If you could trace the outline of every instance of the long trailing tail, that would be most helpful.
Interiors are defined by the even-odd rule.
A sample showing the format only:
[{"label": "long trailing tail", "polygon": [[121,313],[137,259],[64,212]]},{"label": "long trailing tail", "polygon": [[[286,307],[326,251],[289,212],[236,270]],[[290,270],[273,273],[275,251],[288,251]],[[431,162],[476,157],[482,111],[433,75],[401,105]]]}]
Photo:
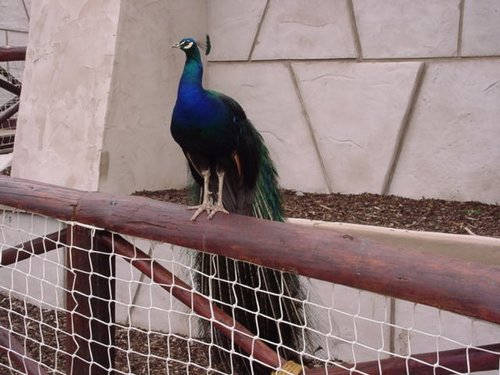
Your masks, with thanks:
[{"label": "long trailing tail", "polygon": [[[287,360],[299,360],[297,353],[303,350],[306,342],[304,331],[305,318],[303,305],[304,293],[297,275],[267,268],[229,258],[200,252],[197,256],[198,269],[202,272],[198,274],[197,283],[200,291],[215,301],[218,306],[276,350]],[[277,181],[277,172],[260,135],[252,126],[251,131],[258,147],[259,171],[256,184],[252,192],[241,192],[246,195],[252,194],[252,200],[247,196],[238,200],[246,202],[250,207],[243,208],[231,207],[230,202],[224,202],[225,207],[231,212],[245,212],[249,215],[275,221],[283,221],[284,217],[282,200]],[[210,354],[216,357],[224,370],[233,374],[270,374],[270,368],[248,359],[249,353],[241,352],[238,347],[233,352],[230,340],[206,323],[202,325],[202,333],[207,337],[212,337],[214,345]],[[234,196],[230,200],[234,203]]]}]

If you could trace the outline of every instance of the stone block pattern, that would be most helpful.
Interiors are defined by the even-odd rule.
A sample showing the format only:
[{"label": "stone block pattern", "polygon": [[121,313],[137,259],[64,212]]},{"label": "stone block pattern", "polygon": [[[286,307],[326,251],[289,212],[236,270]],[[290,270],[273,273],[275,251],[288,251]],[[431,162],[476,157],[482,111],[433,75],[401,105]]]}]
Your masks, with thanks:
[{"label": "stone block pattern", "polygon": [[395,146],[415,82],[420,63],[367,63],[306,62],[292,64],[304,101],[305,108],[309,115],[320,153],[324,161],[328,176],[334,191],[345,193],[381,192],[384,186],[385,172],[390,168]]},{"label": "stone block pattern", "polygon": [[[209,8],[209,23],[214,49],[208,68],[209,86],[229,94],[242,103],[248,115],[263,134],[277,163],[282,185],[287,188],[312,192],[375,193],[400,195],[418,198],[422,196],[458,200],[477,200],[490,203],[500,203],[500,175],[499,118],[500,88],[500,10],[497,0],[447,0],[390,0],[382,2],[373,0],[293,1],[269,0],[249,3],[214,1]],[[475,56],[466,61],[461,58]]]},{"label": "stone block pattern", "polygon": [[[263,136],[280,173],[282,184],[293,189],[324,192],[328,191],[327,184],[312,140],[312,136],[302,109],[295,85],[293,75],[288,65],[280,62],[266,64],[236,63],[210,64],[210,72],[209,87],[238,99],[250,119]],[[232,80],[223,79],[231,72]],[[276,82],[280,83],[280,90],[276,90]],[[238,81],[238,85],[233,84]]]},{"label": "stone block pattern", "polygon": [[[238,0],[228,2],[225,0],[213,0],[208,8],[208,18],[210,35],[213,40],[217,41],[209,57],[210,60],[247,60],[250,56],[254,39],[260,23],[266,4],[265,0],[252,1]],[[233,30],[239,30],[236,38]]]},{"label": "stone block pattern", "polygon": [[483,0],[479,1],[465,1],[462,52],[463,56],[496,56],[500,55],[500,2],[497,0]]},{"label": "stone block pattern", "polygon": [[353,0],[355,15],[359,33],[363,57],[368,58],[397,58],[420,57],[443,57],[456,56],[459,24],[459,0],[387,0],[383,1],[369,0]]},{"label": "stone block pattern", "polygon": [[357,57],[350,22],[347,1],[315,0],[306,1],[296,0],[277,0],[270,2],[255,43],[255,49],[251,59],[295,59],[324,58]]},{"label": "stone block pattern", "polygon": [[435,63],[428,66],[419,100],[416,104],[415,110],[390,191],[395,193],[418,198],[422,196],[431,197],[437,195],[456,200],[466,200],[481,196],[483,200],[492,202],[499,201],[500,161],[500,124],[498,120],[500,116],[500,60],[469,60],[445,63]]}]

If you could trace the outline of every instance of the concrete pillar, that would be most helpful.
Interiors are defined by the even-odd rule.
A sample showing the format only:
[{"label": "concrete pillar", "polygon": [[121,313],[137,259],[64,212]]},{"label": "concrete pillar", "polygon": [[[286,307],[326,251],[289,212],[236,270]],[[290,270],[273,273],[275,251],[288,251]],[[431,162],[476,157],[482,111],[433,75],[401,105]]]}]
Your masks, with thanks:
[{"label": "concrete pillar", "polygon": [[170,50],[169,46],[184,36],[202,37],[206,31],[205,3],[201,0],[152,2],[144,0],[86,0],[64,1],[40,0],[33,3],[31,11],[30,35],[16,139],[12,175],[85,190],[99,190],[128,193],[136,190],[183,186],[186,182],[187,172],[181,151],[171,138],[169,131],[170,117],[176,94],[177,84],[185,57],[178,51]]},{"label": "concrete pillar", "polygon": [[96,190],[98,186],[99,166],[108,102],[108,95],[112,77],[120,4],[120,0],[100,1],[62,1],[43,0],[33,2],[31,11],[30,32],[15,147],[12,175],[87,190]]},{"label": "concrete pillar", "polygon": [[149,1],[123,0],[122,5],[115,56],[115,65],[109,94],[108,115],[104,135],[103,150],[100,167],[100,181],[99,190],[127,193],[137,190],[150,189],[177,188],[186,186],[188,171],[184,156],[170,134],[170,126],[171,112],[175,103],[178,83],[183,67],[185,58],[184,53],[169,47],[184,37],[203,38],[207,31],[206,20],[206,2],[202,0],[176,1]]}]

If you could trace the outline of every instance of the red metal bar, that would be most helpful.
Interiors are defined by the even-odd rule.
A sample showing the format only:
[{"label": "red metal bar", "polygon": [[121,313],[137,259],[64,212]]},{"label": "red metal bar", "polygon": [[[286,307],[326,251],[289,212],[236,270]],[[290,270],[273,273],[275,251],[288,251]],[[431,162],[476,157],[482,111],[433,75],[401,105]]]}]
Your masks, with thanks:
[{"label": "red metal bar", "polygon": [[17,126],[17,119],[12,119],[12,118],[0,123],[0,129],[15,129]]},{"label": "red metal bar", "polygon": [[47,375],[47,372],[36,362],[32,359],[28,357],[24,347],[9,330],[2,326],[0,326],[0,352],[2,352],[8,357],[11,362],[15,364],[18,369],[29,375]]},{"label": "red metal bar", "polygon": [[6,80],[0,78],[0,88],[1,88],[9,92],[18,96],[20,95],[21,91],[21,87],[17,86]]},{"label": "red metal bar", "polygon": [[40,254],[57,249],[61,242],[66,240],[66,229],[64,229],[35,239],[27,241],[19,245],[9,248],[1,250],[0,255],[0,267],[9,265],[16,262],[26,259],[34,255]]},{"label": "red metal bar", "polygon": [[207,297],[202,295],[193,293],[192,288],[187,284],[167,270],[158,263],[150,258],[148,255],[132,245],[120,236],[113,236],[108,232],[100,234],[102,242],[107,247],[114,249],[115,253],[120,255],[156,283],[198,314],[208,319],[214,319],[214,325],[221,333],[234,340],[235,345],[239,346],[244,351],[258,360],[274,368],[278,368],[287,361],[282,358],[265,344],[261,341],[255,338],[255,335],[239,323],[235,321],[221,309],[211,304]]},{"label": "red metal bar", "polygon": [[17,87],[21,88],[22,84],[20,81],[7,70],[1,66],[0,67],[0,77],[1,75],[4,79]]},{"label": "red metal bar", "polygon": [[17,113],[19,109],[19,102],[10,107],[6,110],[4,112],[0,113],[0,124],[4,122]]},{"label": "red metal bar", "polygon": [[[67,232],[68,255],[67,262],[67,287],[72,290],[67,293],[66,304],[67,312],[66,329],[72,336],[66,341],[66,351],[73,355],[67,356],[66,369],[68,375],[106,375],[113,374],[115,349],[115,330],[114,323],[115,313],[114,309],[115,287],[114,277],[115,273],[114,257],[95,239],[90,230],[79,226],[72,226]],[[89,250],[99,250],[99,252]]]},{"label": "red metal bar", "polygon": [[[19,103],[19,97],[15,96],[17,97],[14,97],[9,100],[1,105],[0,106],[0,113],[2,113],[7,110],[9,109],[16,104]],[[3,129],[4,127],[4,123],[0,123],[2,124],[1,128]],[[7,122],[7,120],[4,121]]]},{"label": "red metal bar", "polygon": [[23,46],[21,47],[16,47],[12,46],[12,47],[8,46],[10,47],[0,47],[0,61],[2,62],[13,61],[24,61],[26,57],[26,50],[27,48]]}]

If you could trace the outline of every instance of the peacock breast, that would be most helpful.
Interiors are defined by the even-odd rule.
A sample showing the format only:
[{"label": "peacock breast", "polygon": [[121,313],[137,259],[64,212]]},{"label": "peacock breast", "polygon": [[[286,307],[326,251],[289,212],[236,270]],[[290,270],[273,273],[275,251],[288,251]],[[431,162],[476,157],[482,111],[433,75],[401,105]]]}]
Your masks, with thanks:
[{"label": "peacock breast", "polygon": [[230,154],[236,149],[237,141],[237,129],[235,128],[231,114],[224,108],[208,100],[192,100],[187,103],[178,100],[174,109],[172,119],[171,132],[173,137],[185,151],[198,152],[218,156],[226,154]]}]

